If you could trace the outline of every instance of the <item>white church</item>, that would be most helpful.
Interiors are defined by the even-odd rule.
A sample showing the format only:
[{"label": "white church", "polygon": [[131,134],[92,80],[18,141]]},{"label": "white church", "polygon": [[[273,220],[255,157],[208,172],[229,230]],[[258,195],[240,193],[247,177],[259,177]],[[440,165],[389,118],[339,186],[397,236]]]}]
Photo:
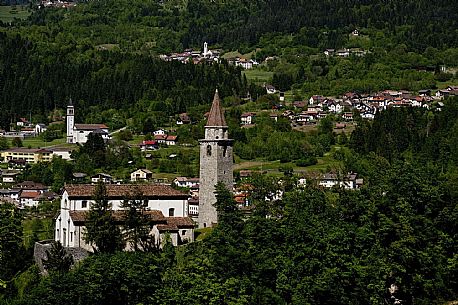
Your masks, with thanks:
[{"label": "white church", "polygon": [[90,133],[95,133],[100,134],[102,138],[106,141],[110,139],[109,131],[108,127],[104,124],[75,124],[75,109],[73,105],[71,99],[67,108],[66,122],[67,132],[67,143],[82,144],[86,143]]},{"label": "white church", "polygon": [[[162,244],[166,234],[170,236],[173,245],[178,245],[186,242],[190,242],[194,241],[194,223],[191,218],[187,215],[188,194],[174,189],[167,185],[143,184],[125,184],[121,185],[115,184],[106,184],[108,200],[112,207],[112,218],[122,227],[126,218],[126,211],[121,207],[124,199],[140,192],[142,196],[143,200],[147,201],[147,207],[145,212],[150,223],[151,230],[150,235],[153,235],[158,244]],[[75,248],[82,248],[92,252],[92,245],[85,242],[84,235],[88,213],[92,204],[94,204],[93,198],[96,185],[82,184],[76,185],[66,185],[63,190],[60,208],[60,212],[56,219],[55,230],[55,240],[60,242],[64,247]]]},{"label": "white church", "polygon": [[[214,204],[216,203],[215,186],[218,182],[223,182],[231,192],[233,185],[233,140],[228,138],[228,127],[226,123],[219,96],[216,90],[207,123],[205,127],[205,137],[199,141],[200,145],[200,180],[199,203],[199,215],[197,224],[190,218],[189,211],[189,193],[176,190],[169,185],[149,184],[107,184],[106,187],[108,200],[112,208],[112,218],[122,227],[126,218],[126,212],[122,206],[124,199],[132,197],[140,193],[142,199],[146,201],[147,205],[146,213],[150,223],[150,235],[154,236],[157,243],[161,245],[166,235],[170,236],[174,245],[178,245],[194,241],[194,228],[197,226],[201,228],[214,226],[218,221],[218,216]],[[88,213],[94,200],[95,185],[84,184],[70,185],[64,186],[60,206],[60,214],[56,217],[55,230],[55,241],[60,241],[64,247],[73,248],[81,248],[92,252],[93,246],[85,242],[84,235]],[[73,105],[69,105],[67,112],[67,125],[70,143],[81,143],[82,138],[78,138],[79,130],[73,122],[74,118],[74,110]]]}]

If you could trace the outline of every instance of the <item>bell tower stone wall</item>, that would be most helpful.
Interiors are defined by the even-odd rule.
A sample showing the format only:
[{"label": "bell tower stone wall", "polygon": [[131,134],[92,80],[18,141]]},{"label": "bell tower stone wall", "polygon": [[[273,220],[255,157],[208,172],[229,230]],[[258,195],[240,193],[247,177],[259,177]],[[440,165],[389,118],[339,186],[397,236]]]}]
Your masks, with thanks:
[{"label": "bell tower stone wall", "polygon": [[216,91],[212,106],[205,130],[205,139],[200,140],[200,176],[199,199],[199,216],[198,220],[200,228],[210,227],[218,222],[217,212],[214,203],[216,203],[215,186],[218,182],[223,182],[226,187],[232,192],[233,184],[233,140],[228,139],[228,129],[221,108],[218,92]]}]

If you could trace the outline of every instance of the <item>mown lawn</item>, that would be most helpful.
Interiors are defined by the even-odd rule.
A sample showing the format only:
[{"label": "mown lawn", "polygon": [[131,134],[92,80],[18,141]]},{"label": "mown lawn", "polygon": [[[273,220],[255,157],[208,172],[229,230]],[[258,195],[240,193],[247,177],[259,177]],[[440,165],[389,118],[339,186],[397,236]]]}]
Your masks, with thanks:
[{"label": "mown lawn", "polygon": [[26,7],[18,6],[0,6],[0,21],[7,23],[11,22],[16,18],[21,19],[25,19],[32,13],[25,8]]},{"label": "mown lawn", "polygon": [[34,148],[41,148],[45,147],[58,145],[67,143],[66,142],[66,138],[64,137],[65,138],[56,139],[50,142],[46,142],[41,139],[43,138],[38,137],[35,137],[31,138],[25,138],[23,141],[22,139],[23,147],[29,148],[27,147]]},{"label": "mown lawn", "polygon": [[267,83],[272,79],[273,73],[274,72],[265,71],[257,69],[253,69],[249,70],[244,70],[243,73],[246,76],[247,80],[253,81],[254,82],[258,84]]}]

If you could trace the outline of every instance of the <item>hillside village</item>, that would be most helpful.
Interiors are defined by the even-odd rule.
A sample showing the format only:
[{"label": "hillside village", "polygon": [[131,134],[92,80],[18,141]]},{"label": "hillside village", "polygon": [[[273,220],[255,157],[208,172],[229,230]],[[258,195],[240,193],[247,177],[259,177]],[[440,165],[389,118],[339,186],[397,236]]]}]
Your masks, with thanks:
[{"label": "hillside village", "polygon": [[[8,169],[2,171],[1,201],[12,203],[21,209],[37,209],[43,202],[60,201],[61,211],[56,223],[55,238],[67,247],[78,247],[91,251],[91,246],[82,240],[85,213],[90,209],[90,201],[96,184],[101,183],[106,184],[115,210],[122,211],[121,199],[139,189],[143,196],[150,196],[152,201],[147,206],[155,212],[153,219],[156,241],[163,240],[165,232],[172,233],[173,245],[193,241],[193,229],[196,223],[203,227],[216,222],[215,213],[204,210],[204,216],[201,211],[203,205],[207,210],[208,204],[202,203],[212,199],[213,189],[216,182],[213,171],[213,166],[222,166],[227,174],[226,184],[234,194],[234,198],[242,210],[249,213],[251,204],[249,178],[257,172],[246,170],[240,172],[240,180],[236,182],[233,178],[231,140],[227,139],[227,127],[218,95],[216,92],[211,110],[206,115],[206,139],[201,140],[200,148],[200,178],[177,177],[170,183],[158,180],[150,169],[141,168],[131,172],[129,181],[116,179],[108,174],[100,172],[91,176],[76,172],[72,173],[71,184],[66,184],[59,193],[50,191],[52,187],[30,181],[20,181],[21,173],[32,164],[51,162],[55,157],[65,161],[72,161],[72,152],[76,149],[75,144],[84,145],[94,134],[105,142],[110,140],[106,126],[102,124],[74,124],[75,107],[71,102],[67,109],[67,146],[31,149],[19,147],[6,150],[1,153],[3,162],[8,164]],[[357,189],[363,186],[363,180],[353,173],[341,177],[333,172],[314,177],[319,186],[326,188],[341,187],[347,189]],[[151,152],[169,146],[176,146],[176,136],[168,135],[165,130],[159,129],[153,133],[153,140],[144,140],[136,146],[147,156]],[[222,154],[218,152],[214,161],[206,161],[205,155],[211,158],[213,146],[204,143],[221,143],[213,149],[224,147]],[[188,116],[181,114],[176,122],[177,125],[190,124]],[[304,185],[308,182],[302,177],[298,177],[298,183]],[[282,192],[275,193],[275,198],[281,198]],[[211,167],[206,166],[205,162],[215,162]],[[314,106],[320,102],[314,100],[310,104]],[[41,129],[45,130],[46,126],[37,124]],[[122,222],[122,212],[118,220]],[[210,217],[202,222],[202,217]],[[241,124],[245,124],[242,117]]]}]

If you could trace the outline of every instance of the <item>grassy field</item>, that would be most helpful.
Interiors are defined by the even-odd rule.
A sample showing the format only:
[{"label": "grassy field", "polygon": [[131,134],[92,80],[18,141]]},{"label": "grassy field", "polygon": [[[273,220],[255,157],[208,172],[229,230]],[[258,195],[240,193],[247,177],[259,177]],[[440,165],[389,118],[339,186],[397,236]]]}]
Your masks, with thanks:
[{"label": "grassy field", "polygon": [[[23,145],[23,147],[28,148],[40,148],[58,145],[65,144],[67,139],[63,138],[57,139],[50,142],[45,142],[39,137],[34,137],[32,138],[27,138],[22,141]],[[11,142],[12,138],[10,141],[11,146]]]},{"label": "grassy field", "polygon": [[445,82],[438,82],[437,85],[438,89],[444,89],[448,87],[449,86],[458,86],[458,79],[452,79],[452,80]]},{"label": "grassy field", "polygon": [[247,70],[243,71],[243,72],[247,79],[248,80],[252,81],[258,84],[267,83],[270,81],[273,75],[273,72],[265,71],[257,69],[250,69],[252,70]]},{"label": "grassy field", "polygon": [[199,229],[195,229],[195,240],[197,241],[205,239],[208,234],[214,229],[212,228],[203,228]]},{"label": "grassy field", "polygon": [[293,171],[297,173],[325,172],[332,168],[341,167],[341,162],[333,158],[333,155],[336,150],[341,149],[341,147],[336,145],[332,147],[330,152],[326,153],[323,157],[317,157],[318,163],[314,165],[305,167],[300,167],[296,166],[293,162],[282,163],[278,160],[274,161],[250,160],[249,161],[238,159],[236,157],[236,163],[234,166],[234,170],[252,170],[265,172],[269,174],[276,175],[280,175],[284,174],[280,170],[283,168],[293,168]]},{"label": "grassy field", "polygon": [[54,234],[53,218],[34,218],[32,219],[26,219],[23,221],[24,235],[24,243],[25,245],[29,244],[33,236],[33,232],[37,233],[39,240],[52,239]]},{"label": "grassy field", "polygon": [[22,6],[0,6],[0,21],[7,23],[12,22],[15,18],[22,19],[26,19],[31,13],[31,12],[27,10],[28,9]]}]

